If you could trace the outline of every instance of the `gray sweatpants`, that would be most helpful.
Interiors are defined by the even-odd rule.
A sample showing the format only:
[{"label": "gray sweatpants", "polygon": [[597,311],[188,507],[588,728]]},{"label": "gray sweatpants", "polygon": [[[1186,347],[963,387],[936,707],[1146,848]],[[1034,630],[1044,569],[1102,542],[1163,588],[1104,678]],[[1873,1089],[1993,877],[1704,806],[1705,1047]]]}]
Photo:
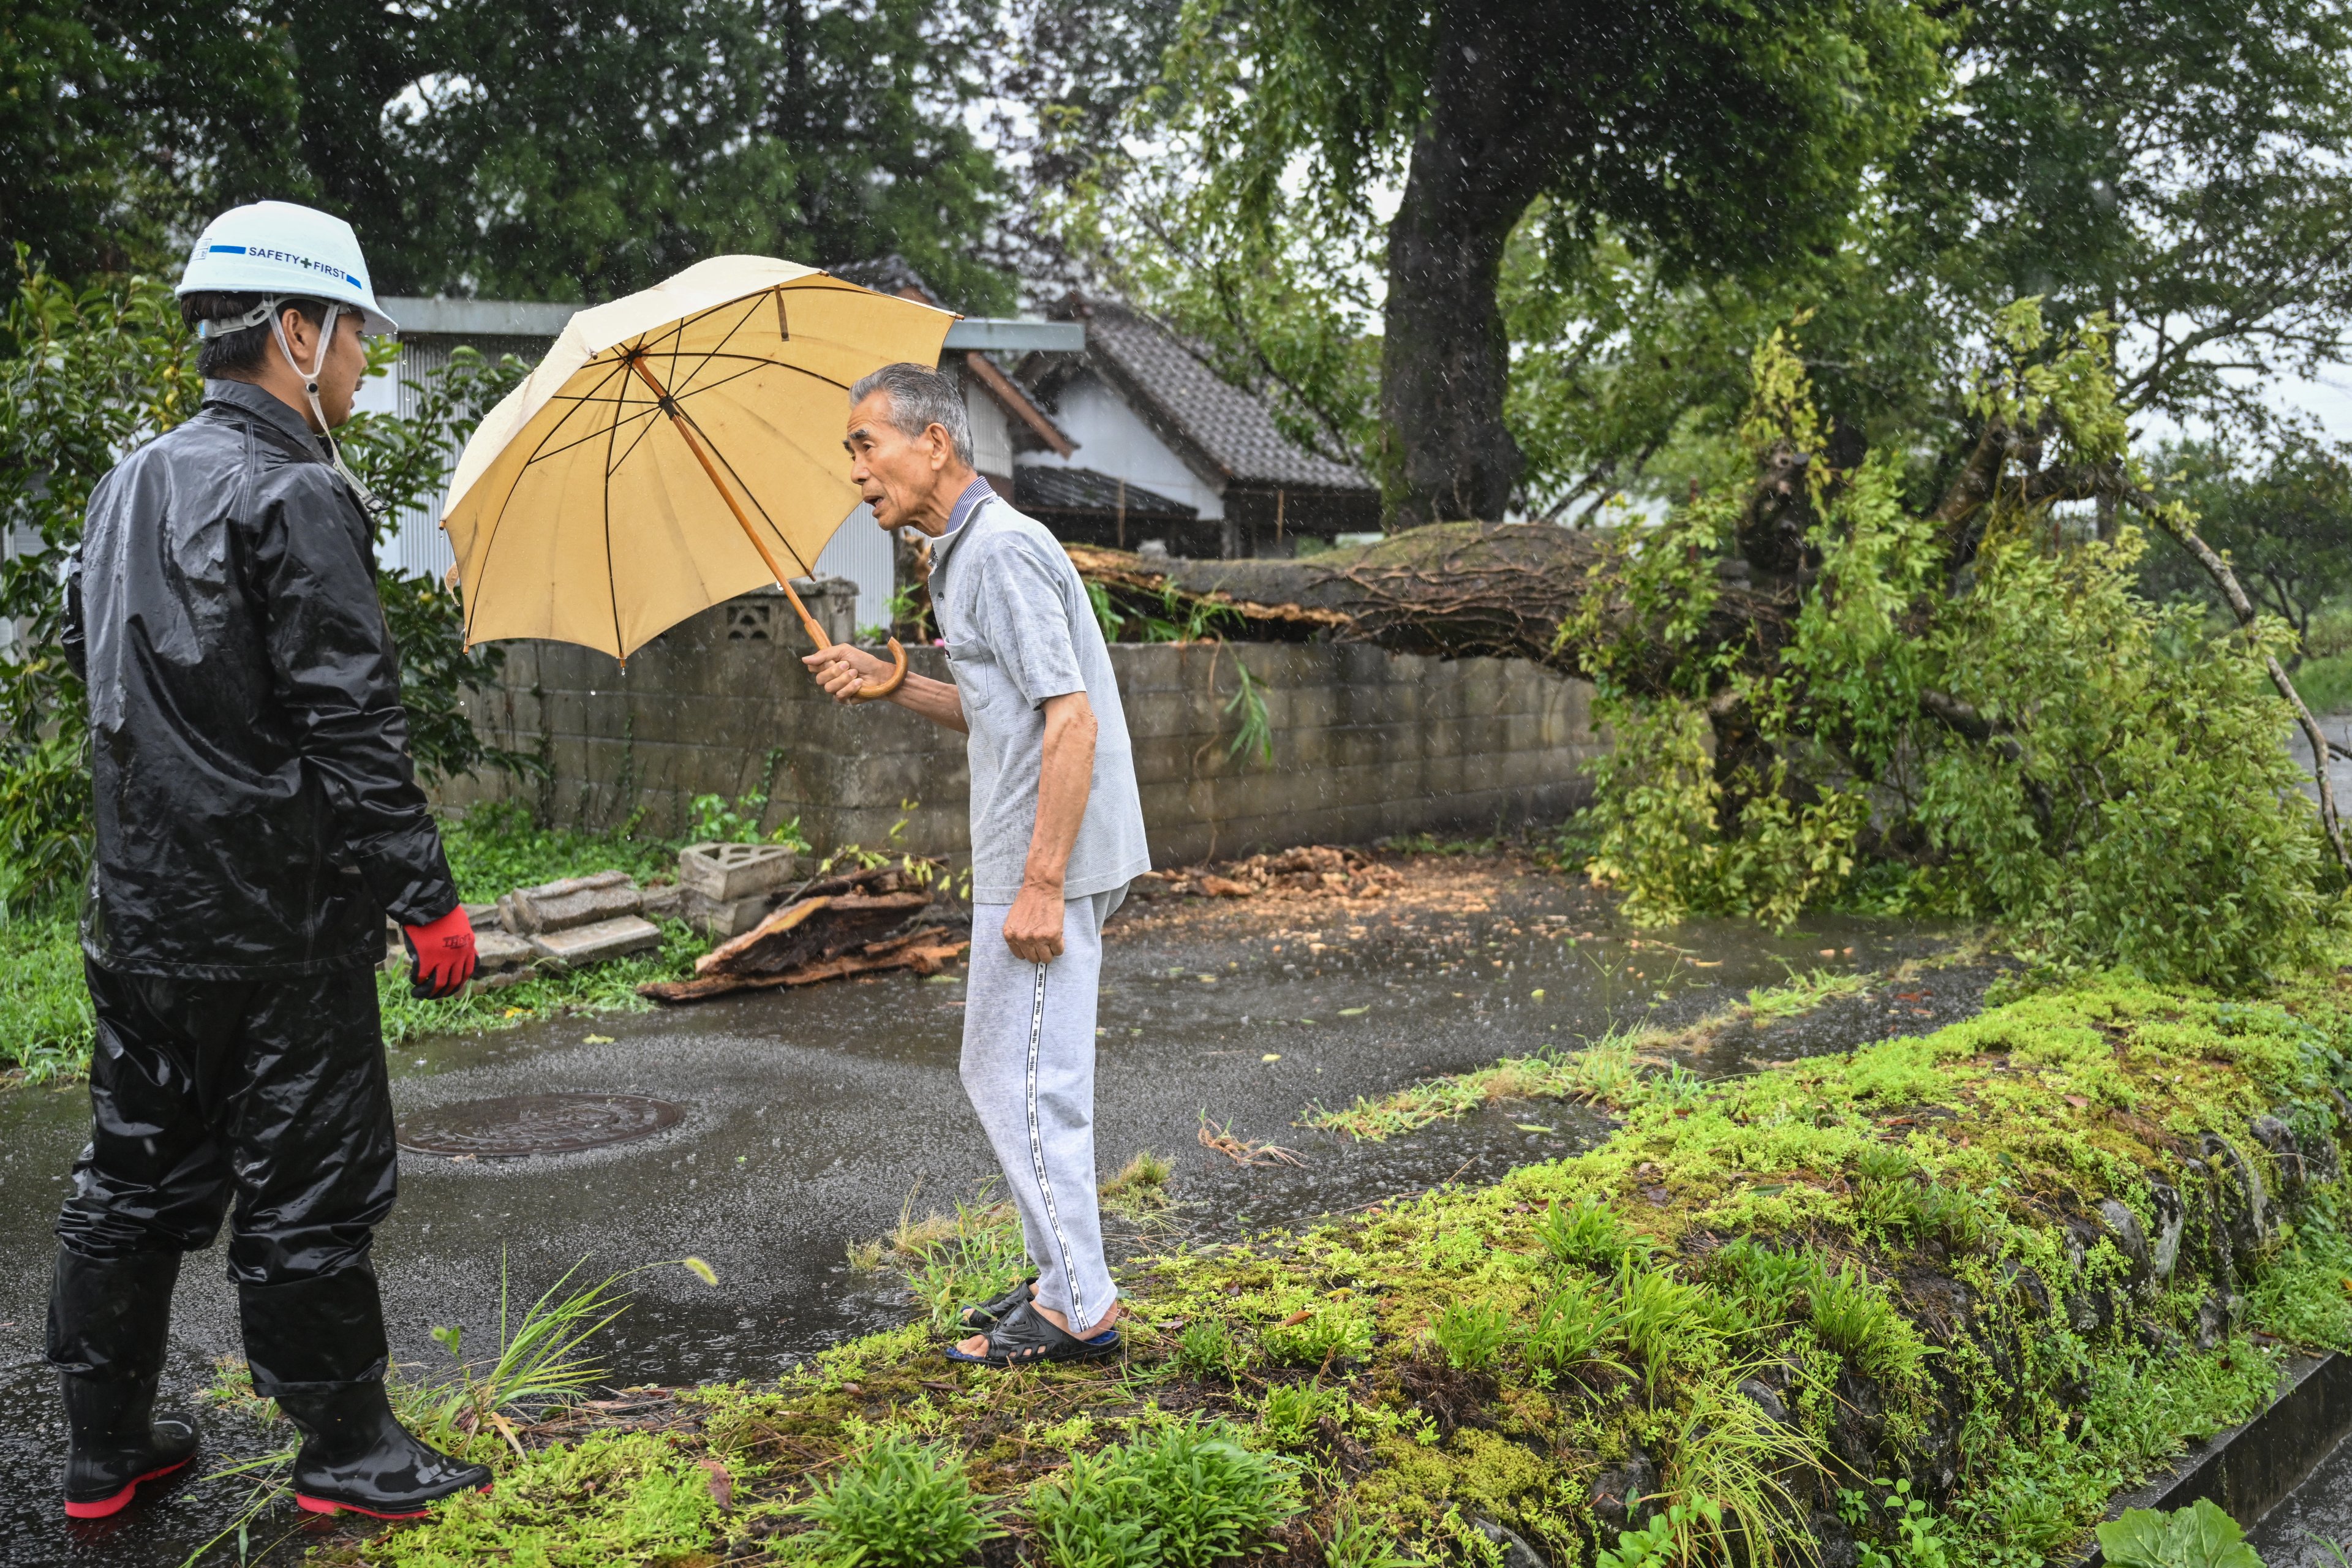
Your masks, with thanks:
[{"label": "gray sweatpants", "polygon": [[1002,934],[1011,905],[975,904],[960,1076],[1003,1169],[1005,1184],[1021,1215],[1028,1255],[1040,1275],[1036,1301],[1066,1315],[1073,1331],[1082,1331],[1108,1314],[1117,1295],[1104,1257],[1097,1201],[1093,1124],[1096,1023],[1103,921],[1124,897],[1121,889],[1066,901],[1062,955],[1039,964],[1014,958]]}]

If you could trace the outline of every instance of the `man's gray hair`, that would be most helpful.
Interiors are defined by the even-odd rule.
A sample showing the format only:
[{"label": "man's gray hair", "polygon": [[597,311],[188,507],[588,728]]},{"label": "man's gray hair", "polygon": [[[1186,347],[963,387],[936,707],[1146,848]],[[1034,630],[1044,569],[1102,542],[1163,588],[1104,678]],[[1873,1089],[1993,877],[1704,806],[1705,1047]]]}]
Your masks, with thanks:
[{"label": "man's gray hair", "polygon": [[856,381],[848,395],[853,407],[877,391],[888,395],[890,425],[910,437],[919,437],[929,426],[936,423],[946,431],[958,459],[970,468],[974,462],[968,413],[957,384],[947,376],[912,363],[901,362],[887,365]]}]

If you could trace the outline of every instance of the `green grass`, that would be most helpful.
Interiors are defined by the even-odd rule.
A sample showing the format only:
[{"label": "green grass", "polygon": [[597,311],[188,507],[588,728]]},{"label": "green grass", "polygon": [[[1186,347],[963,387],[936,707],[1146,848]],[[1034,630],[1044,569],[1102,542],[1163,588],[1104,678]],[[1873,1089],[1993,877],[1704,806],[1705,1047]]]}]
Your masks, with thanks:
[{"label": "green grass", "polygon": [[[499,1029],[562,1015],[638,1012],[651,1007],[635,991],[642,983],[683,978],[708,944],[681,923],[666,921],[660,950],[578,971],[554,973],[509,987],[438,1002],[414,999],[404,974],[379,973],[378,989],[385,1043],[394,1048],[420,1037]],[[87,1070],[93,1025],[74,918],[60,911],[0,923],[0,1084],[77,1076]],[[515,805],[483,805],[443,825],[444,844],[463,900],[486,903],[513,888],[618,868],[643,880],[675,871],[676,846],[613,833],[541,829]]]},{"label": "green grass", "polygon": [[69,915],[54,914],[0,923],[0,1083],[14,1076],[33,1083],[84,1071],[91,1046],[93,1024],[75,921]]},{"label": "green grass", "polygon": [[601,833],[539,827],[520,805],[510,803],[484,803],[442,823],[443,842],[462,900],[488,903],[512,889],[614,868],[629,871],[641,884],[654,878],[674,879],[678,845],[670,841],[635,837],[627,828]]},{"label": "green grass", "polygon": [[386,1046],[398,1047],[420,1037],[494,1030],[564,1015],[648,1012],[653,1005],[635,993],[641,984],[689,977],[695,959],[709,949],[703,938],[678,921],[664,921],[662,948],[576,971],[556,971],[510,986],[441,1000],[414,998],[405,973],[378,974],[378,991]]}]

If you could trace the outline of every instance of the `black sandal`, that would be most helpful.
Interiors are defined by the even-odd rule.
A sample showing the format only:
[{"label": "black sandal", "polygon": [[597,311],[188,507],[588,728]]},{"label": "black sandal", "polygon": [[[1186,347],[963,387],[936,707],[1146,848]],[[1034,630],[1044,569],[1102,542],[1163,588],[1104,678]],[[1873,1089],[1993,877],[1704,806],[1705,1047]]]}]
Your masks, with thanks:
[{"label": "black sandal", "polygon": [[1115,1356],[1123,1349],[1120,1334],[1110,1328],[1091,1339],[1080,1340],[1055,1326],[1037,1310],[1032,1301],[1024,1303],[987,1331],[985,1355],[971,1356],[951,1344],[944,1352],[950,1361],[1003,1368],[1046,1363],[1077,1363]]},{"label": "black sandal", "polygon": [[1000,1296],[982,1303],[962,1307],[957,1314],[957,1323],[963,1329],[972,1331],[985,1330],[1001,1321],[1020,1306],[1031,1300],[1039,1277],[1034,1274],[1012,1287]]}]

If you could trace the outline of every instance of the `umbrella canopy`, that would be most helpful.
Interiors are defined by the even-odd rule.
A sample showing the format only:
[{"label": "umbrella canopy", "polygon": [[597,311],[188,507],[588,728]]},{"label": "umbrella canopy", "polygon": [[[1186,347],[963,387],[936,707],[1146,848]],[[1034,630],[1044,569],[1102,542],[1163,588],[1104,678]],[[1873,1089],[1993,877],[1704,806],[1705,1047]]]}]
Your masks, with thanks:
[{"label": "umbrella canopy", "polygon": [[820,551],[860,501],[842,448],[851,384],[891,362],[935,364],[953,313],[863,289],[812,268],[769,258],[730,255],[704,261],[646,290],[575,313],[533,374],[484,418],[460,457],[442,522],[455,550],[467,643],[508,637],[562,639],[623,658],[691,614],[787,575],[808,575]]}]

